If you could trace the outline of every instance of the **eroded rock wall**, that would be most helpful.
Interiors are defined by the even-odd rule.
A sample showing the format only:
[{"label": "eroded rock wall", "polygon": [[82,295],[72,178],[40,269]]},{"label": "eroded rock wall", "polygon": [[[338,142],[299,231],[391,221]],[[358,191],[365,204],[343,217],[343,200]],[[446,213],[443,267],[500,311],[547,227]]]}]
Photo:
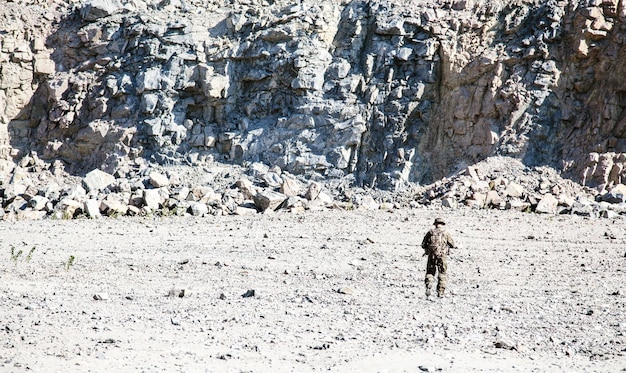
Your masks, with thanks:
[{"label": "eroded rock wall", "polygon": [[625,8],[622,0],[546,1],[347,1],[197,1],[90,0],[77,2],[13,1],[3,8],[0,63],[0,131],[3,158],[14,161],[35,150],[43,160],[61,160],[67,171],[78,174],[98,167],[122,177],[137,158],[164,164],[200,164],[212,160],[237,163],[262,162],[295,174],[331,178],[353,177],[355,184],[395,190],[408,182],[429,183],[493,155],[514,156],[526,164],[555,166],[574,180],[600,189],[623,181],[626,171],[626,131],[623,69]]}]

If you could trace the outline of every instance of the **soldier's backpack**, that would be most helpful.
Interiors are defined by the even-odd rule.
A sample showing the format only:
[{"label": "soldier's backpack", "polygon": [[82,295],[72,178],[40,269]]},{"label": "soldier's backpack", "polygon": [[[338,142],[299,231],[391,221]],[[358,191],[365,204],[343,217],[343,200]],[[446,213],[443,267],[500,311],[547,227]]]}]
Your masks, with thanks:
[{"label": "soldier's backpack", "polygon": [[443,256],[447,255],[448,251],[448,246],[446,237],[444,229],[438,229],[436,228],[431,230],[431,233],[427,247],[427,252],[439,258],[443,257]]}]

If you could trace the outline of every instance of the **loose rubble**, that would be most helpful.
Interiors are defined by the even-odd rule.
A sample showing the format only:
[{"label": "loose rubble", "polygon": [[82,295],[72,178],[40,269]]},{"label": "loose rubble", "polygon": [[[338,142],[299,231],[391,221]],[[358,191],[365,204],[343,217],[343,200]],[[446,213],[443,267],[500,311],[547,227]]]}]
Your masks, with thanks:
[{"label": "loose rubble", "polygon": [[38,167],[16,167],[13,179],[5,186],[0,213],[4,220],[70,219],[84,217],[90,218],[132,216],[185,216],[244,215],[262,213],[301,213],[320,209],[365,210],[390,209],[406,207],[441,206],[445,208],[510,209],[519,211],[552,214],[575,214],[580,216],[611,218],[626,214],[626,186],[622,184],[611,185],[602,189],[585,187],[563,178],[554,169],[547,167],[529,168],[517,159],[506,157],[492,157],[430,185],[394,192],[352,187],[348,180],[328,181],[310,181],[300,175],[293,175],[276,168],[271,169],[259,163],[250,164],[247,168],[236,166],[197,169],[193,167],[162,167],[139,162],[132,171],[118,177],[97,169],[90,171],[83,178],[69,177],[59,178],[57,184],[47,165],[32,152],[24,162]]},{"label": "loose rubble", "polygon": [[502,157],[492,157],[471,166],[451,177],[445,178],[424,188],[417,196],[413,206],[424,205],[439,205],[449,208],[458,208],[462,206],[479,209],[515,210],[547,214],[573,214],[582,216],[611,218],[626,214],[626,184],[611,185],[607,191],[603,185],[602,190],[585,187],[563,178],[553,169],[546,167],[528,168],[520,161],[512,158]]}]

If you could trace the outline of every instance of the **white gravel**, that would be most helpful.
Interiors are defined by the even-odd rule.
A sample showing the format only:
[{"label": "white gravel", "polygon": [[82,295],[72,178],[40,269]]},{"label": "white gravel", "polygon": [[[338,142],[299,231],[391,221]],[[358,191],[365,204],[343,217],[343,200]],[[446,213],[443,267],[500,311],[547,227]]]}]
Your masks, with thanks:
[{"label": "white gravel", "polygon": [[[71,371],[297,372],[318,371],[356,372],[477,371],[558,371],[613,372],[626,370],[626,269],[626,220],[528,214],[506,211],[408,209],[388,211],[335,211],[199,218],[148,218],[0,223],[0,334],[0,371],[66,372]],[[451,254],[447,298],[426,301],[423,282],[425,262],[418,244],[436,216],[442,216],[460,249]],[[248,290],[254,290],[254,296],[242,297]]]}]

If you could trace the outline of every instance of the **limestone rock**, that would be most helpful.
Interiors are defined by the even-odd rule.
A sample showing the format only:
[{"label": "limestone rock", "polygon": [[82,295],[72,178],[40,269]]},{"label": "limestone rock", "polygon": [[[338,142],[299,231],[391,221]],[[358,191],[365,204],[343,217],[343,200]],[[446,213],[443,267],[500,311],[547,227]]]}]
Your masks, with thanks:
[{"label": "limestone rock", "polygon": [[247,179],[239,179],[236,184],[239,189],[244,195],[245,199],[252,199],[252,198],[257,192],[257,191],[255,187],[251,181]]},{"label": "limestone rock", "polygon": [[34,196],[28,200],[28,204],[32,209],[36,211],[40,211],[46,209],[49,202],[49,198],[42,196]]},{"label": "limestone rock", "polygon": [[306,198],[311,201],[317,199],[320,193],[322,188],[321,184],[320,184],[316,182],[312,182],[309,186],[305,195],[305,199]]},{"label": "limestone rock", "polygon": [[557,212],[558,200],[551,194],[544,194],[538,203],[535,209],[536,212],[541,213],[552,214],[556,214]]},{"label": "limestone rock", "polygon": [[153,187],[158,188],[164,187],[169,185],[170,183],[168,177],[158,172],[151,172],[149,175],[150,183]]},{"label": "limestone rock", "polygon": [[81,15],[84,21],[94,21],[100,18],[106,17],[116,13],[122,10],[123,6],[120,1],[116,0],[88,0],[84,5],[81,11]]},{"label": "limestone rock", "polygon": [[70,198],[65,198],[59,201],[55,207],[55,210],[61,212],[60,218],[66,219],[74,217],[77,214],[82,212],[84,207],[84,203],[74,200]]},{"label": "limestone rock", "polygon": [[267,210],[274,210],[288,197],[283,194],[269,190],[265,190],[257,193],[253,198],[255,204],[258,209],[263,212]]},{"label": "limestone rock", "polygon": [[443,198],[441,202],[442,202],[442,206],[445,207],[454,209],[458,207],[458,203],[456,199],[449,197],[445,198]]},{"label": "limestone rock", "polygon": [[97,293],[92,296],[93,299],[99,301],[104,301],[109,300],[109,296],[108,293],[104,292],[100,292],[102,293]]},{"label": "limestone rock", "polygon": [[45,211],[29,210],[18,210],[16,218],[19,220],[40,220],[44,218],[47,214],[47,212]]},{"label": "limestone rock", "polygon": [[257,209],[253,207],[245,206],[237,206],[236,210],[234,212],[235,215],[250,215],[255,214],[257,213]]},{"label": "limestone rock", "polygon": [[50,59],[46,58],[38,58],[35,60],[34,69],[34,73],[39,74],[43,74],[47,75],[54,74],[54,73],[56,69],[56,65],[54,61]]},{"label": "limestone rock", "polygon": [[128,205],[124,202],[122,200],[120,196],[115,194],[110,194],[105,197],[105,199],[101,201],[100,210],[104,212],[109,216],[122,216],[126,214],[128,210]]},{"label": "limestone rock", "polygon": [[292,178],[284,178],[280,188],[280,192],[286,196],[289,197],[296,196],[300,194],[301,185],[298,181]]},{"label": "limestone rock", "polygon": [[87,191],[101,191],[115,182],[116,180],[114,176],[103,171],[96,169],[87,174],[83,180],[83,184]]},{"label": "limestone rock", "polygon": [[205,203],[197,202],[193,202],[190,207],[192,215],[195,216],[199,216],[201,217],[208,214],[209,210],[206,204]]},{"label": "limestone rock", "polygon": [[507,185],[505,192],[504,192],[506,196],[516,198],[522,197],[522,196],[524,192],[523,186],[520,185],[512,182]]},{"label": "limestone rock", "polygon": [[158,189],[147,189],[143,191],[143,201],[146,207],[152,210],[157,210],[165,200]]},{"label": "limestone rock", "polygon": [[505,205],[505,209],[512,209],[520,211],[525,211],[530,210],[531,206],[531,204],[527,202],[522,201],[518,199],[513,199],[508,201]]},{"label": "limestone rock", "polygon": [[610,191],[605,194],[601,196],[602,200],[611,203],[622,203],[626,202],[626,185],[622,184],[618,184],[612,187]]},{"label": "limestone rock", "polygon": [[86,201],[85,201],[84,205],[85,211],[88,217],[93,218],[98,218],[102,216],[100,211],[100,207],[101,203],[98,200],[94,199],[90,199]]},{"label": "limestone rock", "polygon": [[485,205],[498,208],[502,205],[503,201],[498,192],[494,190],[491,190],[487,192],[485,199]]},{"label": "limestone rock", "polygon": [[[379,209],[380,205],[373,199],[374,198],[368,195],[367,195],[362,197],[362,198],[358,204],[358,208],[360,209],[369,210],[375,210]],[[323,201],[328,203],[331,201]]]},{"label": "limestone rock", "polygon": [[[316,200],[321,202],[327,205],[332,205],[334,202],[334,200],[332,196],[328,194],[323,191],[319,191],[321,192],[317,195],[317,199]],[[369,207],[373,207],[375,203],[376,206],[379,206],[378,205],[374,200],[374,204],[369,204]]]},{"label": "limestone rock", "polygon": [[471,198],[467,200],[466,199],[466,204],[471,207],[478,208],[482,208],[486,205],[486,201],[487,197],[486,193],[473,193]]}]

